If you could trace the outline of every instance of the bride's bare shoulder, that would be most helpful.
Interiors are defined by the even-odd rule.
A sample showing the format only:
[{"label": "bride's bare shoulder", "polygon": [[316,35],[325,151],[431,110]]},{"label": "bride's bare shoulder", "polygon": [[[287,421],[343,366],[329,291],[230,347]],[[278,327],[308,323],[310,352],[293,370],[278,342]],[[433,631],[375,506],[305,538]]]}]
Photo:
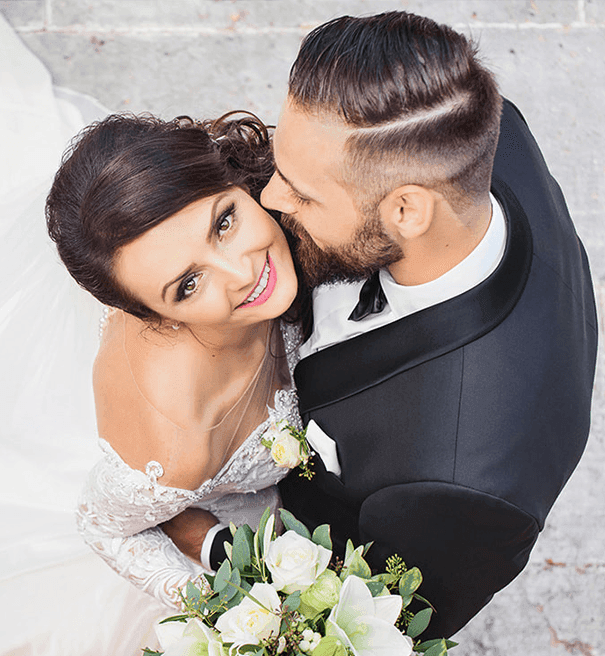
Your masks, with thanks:
[{"label": "bride's bare shoulder", "polygon": [[196,452],[185,457],[180,456],[183,428],[188,425],[193,401],[191,392],[196,386],[196,367],[186,349],[176,340],[150,328],[138,320],[117,313],[107,322],[93,371],[93,383],[99,435],[106,440],[130,467],[144,471],[147,464],[153,460],[162,463],[165,473],[161,483],[195,490],[204,479],[206,455],[203,443]]}]

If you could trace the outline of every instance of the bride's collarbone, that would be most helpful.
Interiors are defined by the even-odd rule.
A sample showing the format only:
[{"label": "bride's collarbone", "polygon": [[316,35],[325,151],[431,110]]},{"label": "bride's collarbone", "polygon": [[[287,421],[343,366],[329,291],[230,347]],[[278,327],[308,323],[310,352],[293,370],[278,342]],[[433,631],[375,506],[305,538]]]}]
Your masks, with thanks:
[{"label": "bride's collarbone", "polygon": [[[163,485],[195,490],[206,480],[214,476],[242,442],[242,434],[208,430],[221,422],[246,391],[259,365],[253,360],[244,367],[241,357],[226,358],[206,357],[186,344],[173,343],[165,347],[155,345],[142,336],[142,341],[115,339],[111,349],[111,338],[100,351],[95,364],[94,383],[99,432],[130,468],[145,471],[149,461],[158,461],[165,472],[159,480]],[[265,408],[248,408],[248,422],[243,416],[241,428],[251,430],[264,419]],[[240,417],[233,413],[235,422],[231,429],[237,433],[236,425]]]}]

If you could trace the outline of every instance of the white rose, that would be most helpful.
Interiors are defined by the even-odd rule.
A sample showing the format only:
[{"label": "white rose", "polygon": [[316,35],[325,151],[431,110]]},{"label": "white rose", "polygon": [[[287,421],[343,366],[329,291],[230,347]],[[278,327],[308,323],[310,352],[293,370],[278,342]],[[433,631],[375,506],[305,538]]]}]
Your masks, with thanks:
[{"label": "white rose", "polygon": [[225,643],[234,643],[235,646],[259,644],[260,640],[279,635],[281,606],[279,597],[274,587],[266,583],[255,583],[249,593],[253,597],[260,602],[260,606],[247,596],[236,606],[230,609],[218,618],[216,627]]},{"label": "white rose", "polygon": [[270,544],[266,557],[266,564],[272,574],[273,586],[277,589],[289,594],[297,590],[304,591],[308,589],[325,570],[329,563],[332,552],[325,548],[312,542],[293,531],[289,530]]},{"label": "white rose", "polygon": [[287,468],[293,468],[299,465],[303,460],[301,453],[301,443],[286,430],[281,430],[277,435],[274,440],[271,447],[270,453],[277,466]]}]

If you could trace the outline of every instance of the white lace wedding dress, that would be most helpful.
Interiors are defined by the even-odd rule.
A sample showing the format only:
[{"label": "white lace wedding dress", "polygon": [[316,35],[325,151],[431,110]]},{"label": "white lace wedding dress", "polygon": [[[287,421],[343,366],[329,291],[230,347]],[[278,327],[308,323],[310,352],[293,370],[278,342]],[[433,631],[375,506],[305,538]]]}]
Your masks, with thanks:
[{"label": "white lace wedding dress", "polygon": [[[154,647],[153,622],[171,610],[140,587],[167,601],[171,587],[198,573],[200,568],[180,554],[155,525],[194,502],[216,513],[223,521],[249,519],[267,502],[274,503],[273,492],[238,496],[274,484],[284,472],[275,469],[255,430],[216,477],[194,492],[162,487],[158,469],[151,466],[147,474],[130,470],[106,444],[104,458],[98,466],[99,452],[91,380],[92,365],[98,346],[98,328],[103,308],[71,280],[60,263],[45,232],[44,201],[66,144],[85,124],[102,117],[106,111],[93,100],[66,90],[54,88],[48,71],[22,43],[0,14],[0,299],[0,463],[0,656],[140,656],[142,646]],[[79,514],[81,527],[89,540],[121,576],[115,573],[85,545],[77,530],[73,511],[91,468]],[[276,397],[275,416],[292,416],[294,405],[292,393],[281,391]],[[254,512],[242,504],[242,498],[253,499]]]},{"label": "white lace wedding dress", "polygon": [[[128,466],[105,440],[99,440],[105,456],[93,469],[88,479],[78,507],[78,522],[80,530],[91,547],[115,570],[138,587],[170,606],[178,608],[178,589],[204,572],[202,567],[184,556],[157,525],[193,506],[207,510],[217,517],[221,523],[248,524],[255,528],[267,506],[275,513],[280,504],[276,485],[290,470],[275,466],[269,451],[261,442],[261,438],[272,422],[283,420],[301,428],[295,389],[281,389],[276,392],[273,407],[268,408],[268,418],[249,435],[215,477],[206,481],[194,491],[161,485],[159,480],[163,474],[162,465],[156,461],[148,462],[145,473]],[[283,324],[281,328],[291,375],[298,358],[299,332],[295,326]]]}]

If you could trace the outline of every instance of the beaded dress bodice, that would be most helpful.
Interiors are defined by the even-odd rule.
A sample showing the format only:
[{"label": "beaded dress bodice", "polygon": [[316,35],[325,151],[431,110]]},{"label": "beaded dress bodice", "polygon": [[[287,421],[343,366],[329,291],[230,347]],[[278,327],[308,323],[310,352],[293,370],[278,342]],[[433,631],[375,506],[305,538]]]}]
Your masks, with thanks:
[{"label": "beaded dress bodice", "polygon": [[[178,589],[204,572],[203,568],[179,551],[171,540],[158,526],[191,506],[209,510],[220,522],[256,525],[267,505],[275,511],[280,503],[276,483],[288,473],[289,469],[277,467],[268,450],[261,442],[261,437],[271,423],[284,419],[293,425],[301,426],[295,389],[279,389],[275,394],[273,407],[268,407],[268,418],[250,434],[215,476],[193,490],[164,486],[159,481],[164,473],[161,463],[154,461],[148,463],[145,472],[130,468],[104,439],[99,440],[104,456],[91,471],[82,492],[77,510],[78,527],[86,542],[115,570],[134,584],[169,605],[178,606]],[[299,333],[297,327],[282,323],[282,331],[290,373],[298,361]]]}]

